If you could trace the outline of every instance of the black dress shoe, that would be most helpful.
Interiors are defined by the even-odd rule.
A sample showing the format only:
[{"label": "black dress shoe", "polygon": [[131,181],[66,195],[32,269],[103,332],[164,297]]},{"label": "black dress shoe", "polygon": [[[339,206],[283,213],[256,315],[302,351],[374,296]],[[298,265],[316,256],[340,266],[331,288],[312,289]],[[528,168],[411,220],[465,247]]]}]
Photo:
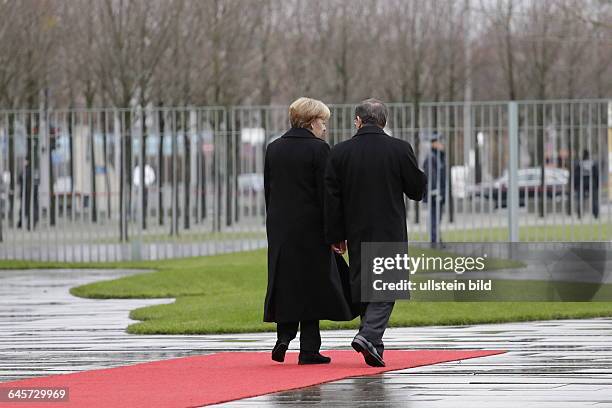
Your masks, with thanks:
[{"label": "black dress shoe", "polygon": [[299,356],[298,365],[319,364],[329,364],[332,358],[324,356],[319,353],[312,353],[300,352]]},{"label": "black dress shoe", "polygon": [[351,344],[351,345],[355,350],[363,355],[365,361],[369,366],[376,367],[385,367],[385,363],[372,343],[360,335],[356,335]]},{"label": "black dress shoe", "polygon": [[272,351],[272,360],[279,362],[284,362],[286,352],[288,348],[289,344],[285,342],[277,341],[277,342]]}]

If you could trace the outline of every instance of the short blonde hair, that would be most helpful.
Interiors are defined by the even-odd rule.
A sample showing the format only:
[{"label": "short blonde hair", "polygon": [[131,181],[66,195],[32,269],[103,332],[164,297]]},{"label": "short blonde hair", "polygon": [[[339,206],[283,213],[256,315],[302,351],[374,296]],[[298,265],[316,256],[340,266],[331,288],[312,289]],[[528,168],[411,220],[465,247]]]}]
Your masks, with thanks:
[{"label": "short blonde hair", "polygon": [[306,128],[310,126],[313,121],[319,118],[324,120],[328,120],[331,114],[329,108],[322,102],[315,99],[304,97],[300,97],[291,104],[289,108],[289,115],[291,126],[295,128]]}]

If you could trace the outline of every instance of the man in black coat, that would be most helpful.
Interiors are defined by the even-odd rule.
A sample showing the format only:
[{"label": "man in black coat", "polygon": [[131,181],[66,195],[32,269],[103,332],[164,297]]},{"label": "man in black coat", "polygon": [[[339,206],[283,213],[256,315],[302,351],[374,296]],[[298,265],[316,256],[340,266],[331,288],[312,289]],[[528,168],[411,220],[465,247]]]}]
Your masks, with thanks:
[{"label": "man in black coat", "polygon": [[595,218],[599,218],[599,167],[598,162],[590,159],[589,151],[585,149],[583,152],[582,160],[575,163],[574,168],[574,185],[576,208],[579,218],[582,217],[583,204],[590,196],[592,213]]},{"label": "man in black coat", "polygon": [[[368,99],[359,104],[355,111],[355,125],[359,131],[349,140],[338,144],[331,150],[325,174],[326,192],[325,210],[326,232],[326,241],[334,246],[337,251],[343,251],[348,243],[352,299],[361,299],[361,244],[368,242],[396,242],[407,243],[406,211],[403,194],[416,201],[422,200],[426,185],[426,176],[418,167],[418,163],[413,150],[409,143],[387,135],[383,129],[386,124],[387,108],[383,103],[375,99]],[[366,363],[372,366],[385,366],[382,357],[384,349],[382,338],[395,302],[364,302],[361,306],[361,326],[352,343],[353,348],[364,355]]]}]

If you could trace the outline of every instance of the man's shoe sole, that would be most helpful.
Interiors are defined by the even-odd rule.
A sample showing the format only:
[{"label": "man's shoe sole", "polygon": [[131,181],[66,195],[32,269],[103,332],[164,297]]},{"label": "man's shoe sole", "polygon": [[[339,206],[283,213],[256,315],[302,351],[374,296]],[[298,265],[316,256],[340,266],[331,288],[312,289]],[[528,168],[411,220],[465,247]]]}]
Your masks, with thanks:
[{"label": "man's shoe sole", "polygon": [[326,361],[312,362],[308,362],[298,361],[298,365],[306,365],[323,364],[329,364],[331,363],[331,359],[330,361]]},{"label": "man's shoe sole", "polygon": [[284,362],[285,358],[285,355],[288,348],[288,344],[282,343],[276,345],[275,346],[272,351],[272,360],[279,362]]},{"label": "man's shoe sole", "polygon": [[362,354],[366,363],[370,366],[375,367],[385,367],[384,361],[376,356],[369,352],[367,345],[363,343],[360,339],[354,339],[351,345],[355,351]]}]

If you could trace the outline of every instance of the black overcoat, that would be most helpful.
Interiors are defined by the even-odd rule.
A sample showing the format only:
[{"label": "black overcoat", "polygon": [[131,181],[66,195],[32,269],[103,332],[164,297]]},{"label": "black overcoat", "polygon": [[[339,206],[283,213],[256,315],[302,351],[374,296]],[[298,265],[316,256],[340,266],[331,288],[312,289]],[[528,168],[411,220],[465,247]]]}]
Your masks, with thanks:
[{"label": "black overcoat", "polygon": [[292,128],[280,138],[269,144],[266,151],[264,170],[264,183],[266,207],[266,226],[268,242],[268,283],[264,311],[264,322],[290,322],[310,320],[350,320],[355,317],[343,290],[342,281],[337,265],[338,260],[324,238],[324,173],[330,149],[328,144],[306,129]]},{"label": "black overcoat", "polygon": [[344,142],[338,144],[331,150],[325,175],[326,193],[325,208],[326,240],[329,244],[347,240],[349,256],[351,295],[353,299],[360,299],[361,286],[360,273],[362,242],[407,242],[406,212],[404,198],[404,194],[411,199],[420,201],[426,190],[427,179],[425,173],[420,169],[412,147],[408,142],[389,136],[379,126],[367,125],[357,131],[356,135]]}]

